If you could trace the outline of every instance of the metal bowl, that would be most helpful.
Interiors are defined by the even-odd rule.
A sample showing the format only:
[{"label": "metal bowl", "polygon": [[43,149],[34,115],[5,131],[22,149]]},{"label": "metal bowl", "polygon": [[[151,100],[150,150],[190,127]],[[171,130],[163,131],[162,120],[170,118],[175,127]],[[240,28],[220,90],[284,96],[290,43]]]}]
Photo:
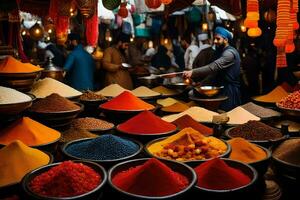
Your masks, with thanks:
[{"label": "metal bowl", "polygon": [[129,65],[131,64],[125,63],[120,64],[123,66],[121,67],[127,68],[131,68],[133,66]]},{"label": "metal bowl", "polygon": [[181,82],[179,83],[175,83],[164,85],[167,87],[173,89],[184,90],[191,84],[189,84],[185,82]]},{"label": "metal bowl", "polygon": [[194,88],[199,94],[209,97],[212,97],[220,93],[221,89],[225,88],[223,87],[225,86],[216,87],[218,86],[198,86]]},{"label": "metal bowl", "polygon": [[160,78],[156,77],[158,76],[149,75],[151,76],[138,77],[138,79],[137,79],[140,84],[151,88],[152,87],[154,87],[160,84],[161,83]]}]

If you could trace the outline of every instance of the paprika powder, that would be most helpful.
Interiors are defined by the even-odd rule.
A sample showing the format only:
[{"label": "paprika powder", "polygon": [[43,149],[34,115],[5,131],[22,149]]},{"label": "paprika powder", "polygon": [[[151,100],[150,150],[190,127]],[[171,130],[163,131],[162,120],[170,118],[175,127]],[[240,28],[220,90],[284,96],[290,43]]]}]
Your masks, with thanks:
[{"label": "paprika powder", "polygon": [[187,187],[189,183],[187,177],[179,173],[174,171],[166,165],[157,159],[151,158],[143,164],[135,167],[130,168],[115,175],[112,179],[113,184],[125,191],[131,193],[139,195],[150,196],[156,197],[170,195],[181,191]]}]

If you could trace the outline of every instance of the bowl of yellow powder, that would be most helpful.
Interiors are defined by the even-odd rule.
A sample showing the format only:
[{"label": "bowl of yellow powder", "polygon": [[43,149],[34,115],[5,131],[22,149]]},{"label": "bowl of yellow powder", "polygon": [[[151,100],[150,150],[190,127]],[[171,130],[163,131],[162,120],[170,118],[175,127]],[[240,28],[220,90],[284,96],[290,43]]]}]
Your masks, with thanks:
[{"label": "bowl of yellow powder", "polygon": [[230,159],[239,161],[245,163],[249,164],[257,170],[259,175],[263,176],[267,170],[270,163],[271,153],[268,149],[262,146],[255,144],[251,143],[245,139],[244,138],[236,137],[238,138],[234,138],[227,141],[231,146],[232,150],[229,156]]}]

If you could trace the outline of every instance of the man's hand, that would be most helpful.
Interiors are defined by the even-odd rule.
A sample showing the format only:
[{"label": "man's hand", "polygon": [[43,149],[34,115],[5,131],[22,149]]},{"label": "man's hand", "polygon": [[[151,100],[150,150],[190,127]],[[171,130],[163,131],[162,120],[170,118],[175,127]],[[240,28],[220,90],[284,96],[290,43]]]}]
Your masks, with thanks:
[{"label": "man's hand", "polygon": [[190,79],[192,75],[192,70],[188,70],[190,71],[184,71],[183,74],[183,78],[188,79]]}]

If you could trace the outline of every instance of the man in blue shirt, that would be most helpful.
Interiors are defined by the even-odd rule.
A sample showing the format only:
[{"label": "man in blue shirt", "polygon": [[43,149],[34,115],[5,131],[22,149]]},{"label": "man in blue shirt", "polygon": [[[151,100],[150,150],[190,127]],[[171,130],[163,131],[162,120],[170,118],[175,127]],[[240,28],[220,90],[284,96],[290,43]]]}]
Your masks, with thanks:
[{"label": "man in blue shirt", "polygon": [[70,40],[72,48],[73,47],[74,47],[73,51],[69,54],[66,61],[64,65],[64,70],[66,70],[66,75],[65,79],[67,84],[76,89],[81,91],[84,90],[93,90],[94,86],[94,79],[95,63],[92,56],[87,52],[83,49],[83,47],[80,43],[80,36],[77,34],[72,33],[68,35],[68,39]]},{"label": "man in blue shirt", "polygon": [[224,89],[222,91],[222,95],[230,97],[224,102],[219,107],[225,111],[228,111],[240,105],[241,104],[240,87],[240,79],[239,81],[240,73],[240,58],[239,54],[235,48],[229,45],[229,40],[233,39],[233,34],[226,29],[222,27],[217,27],[215,30],[214,41],[215,46],[216,44],[216,53],[217,59],[214,61],[204,66],[189,71],[185,71],[183,75],[186,78],[196,78],[200,77],[203,78],[209,75],[214,74],[216,75],[214,81],[216,85],[224,86]]}]

